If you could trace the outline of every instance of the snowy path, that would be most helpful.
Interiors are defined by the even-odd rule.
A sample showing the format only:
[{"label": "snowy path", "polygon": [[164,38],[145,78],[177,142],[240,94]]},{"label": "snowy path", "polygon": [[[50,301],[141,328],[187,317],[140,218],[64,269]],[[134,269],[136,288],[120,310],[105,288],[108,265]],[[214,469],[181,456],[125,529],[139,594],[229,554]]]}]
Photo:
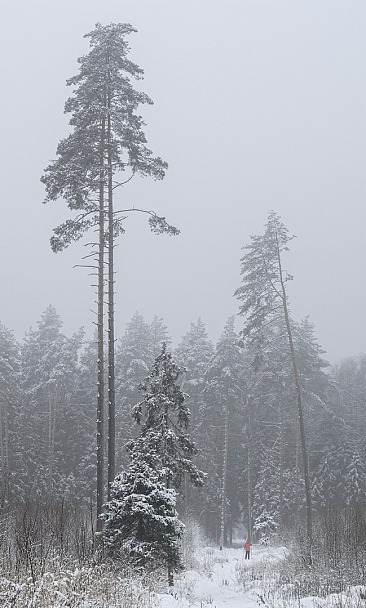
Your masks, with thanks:
[{"label": "snowy path", "polygon": [[161,608],[258,608],[260,589],[256,587],[254,580],[252,588],[244,590],[238,581],[238,571],[245,569],[250,569],[256,579],[255,572],[262,569],[264,563],[277,562],[285,556],[285,549],[254,547],[251,560],[244,560],[244,553],[242,549],[225,549],[221,551],[211,548],[203,549],[200,558],[201,565],[200,570],[206,573],[202,575],[195,571],[187,571],[176,581],[173,596],[165,595],[160,595]]},{"label": "snowy path", "polygon": [[173,595],[163,594],[158,595],[156,608],[256,608],[267,605],[291,608],[333,608],[337,606],[366,608],[366,585],[361,585],[348,588],[338,595],[332,594],[325,597],[304,597],[299,600],[297,595],[292,596],[275,595],[276,584],[280,563],[289,553],[285,547],[268,547],[254,546],[250,562],[243,559],[243,549],[225,549],[221,551],[211,548],[198,549],[196,553],[198,572],[194,570],[189,571],[176,578]]}]

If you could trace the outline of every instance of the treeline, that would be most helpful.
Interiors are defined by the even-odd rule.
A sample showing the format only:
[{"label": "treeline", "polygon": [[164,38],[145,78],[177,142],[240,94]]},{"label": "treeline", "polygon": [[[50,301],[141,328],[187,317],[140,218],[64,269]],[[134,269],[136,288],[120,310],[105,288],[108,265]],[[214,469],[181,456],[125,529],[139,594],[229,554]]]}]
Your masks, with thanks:
[{"label": "treeline", "polygon": [[[257,539],[298,527],[304,519],[305,505],[296,398],[283,321],[270,324],[258,369],[252,366],[253,356],[240,342],[233,317],[229,318],[216,345],[208,338],[204,322],[197,320],[174,349],[163,321],[156,316],[150,324],[137,312],[130,321],[116,348],[116,440],[117,472],[121,471],[129,464],[125,446],[137,433],[131,410],[142,398],[138,387],[148,374],[165,341],[176,363],[184,369],[181,389],[190,396],[186,402],[191,412],[190,433],[199,450],[194,463],[208,474],[204,486],[197,488],[183,483],[178,505],[181,516],[193,515],[212,539],[218,540],[221,534],[230,543],[233,529],[242,521]],[[0,324],[0,422],[1,508],[39,500],[64,500],[93,506],[95,501],[96,469],[96,339],[86,340],[82,329],[70,338],[62,334],[62,321],[51,305],[43,314],[35,329],[31,329],[19,345],[10,330]],[[348,358],[331,368],[324,358],[308,319],[292,325],[301,381],[314,513],[323,516],[331,509],[361,506],[366,498],[366,355]]]}]

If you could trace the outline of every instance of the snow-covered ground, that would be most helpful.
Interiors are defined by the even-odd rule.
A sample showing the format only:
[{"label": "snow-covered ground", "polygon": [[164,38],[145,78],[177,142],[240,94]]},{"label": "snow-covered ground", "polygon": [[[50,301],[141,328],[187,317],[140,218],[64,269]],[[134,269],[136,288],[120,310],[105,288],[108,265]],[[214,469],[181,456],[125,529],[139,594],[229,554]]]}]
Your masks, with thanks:
[{"label": "snow-covered ground", "polygon": [[[299,569],[294,569],[294,558],[285,547],[253,546],[251,560],[245,560],[243,549],[230,548],[222,550],[210,547],[191,547],[186,551],[185,559],[190,569],[175,577],[174,586],[166,592],[165,582],[148,573],[138,576],[131,571],[122,571],[111,569],[104,565],[77,568],[63,571],[55,567],[34,580],[30,577],[15,582],[0,573],[0,608],[259,608],[366,608],[366,586],[346,588],[344,592],[323,597],[302,597],[301,574],[291,574]],[[318,572],[307,571],[305,578],[311,576],[311,582],[319,583]],[[321,588],[321,585],[311,584],[311,588]],[[326,573],[329,581],[332,573]]]},{"label": "snow-covered ground", "polygon": [[[244,560],[244,550],[231,548],[222,550],[211,548],[199,549],[197,557],[203,571],[202,575],[193,569],[176,578],[173,595],[159,595],[161,608],[191,608],[195,607],[228,608],[258,608],[262,591],[255,573],[263,570],[263,566],[266,566],[273,562],[278,562],[286,556],[287,552],[285,548],[270,549],[258,546],[254,546],[252,552],[250,560]],[[253,586],[249,589],[245,589],[240,581],[243,570],[247,570],[250,578],[253,582]]]},{"label": "snow-covered ground", "polygon": [[193,569],[176,578],[171,594],[159,594],[156,599],[160,608],[257,608],[261,606],[265,608],[366,608],[366,600],[362,598],[366,588],[352,588],[341,594],[334,594],[325,598],[314,597],[300,598],[296,592],[296,581],[280,586],[278,584],[278,570],[284,565],[289,553],[285,547],[268,547],[254,546],[250,560],[244,560],[244,550],[232,548],[222,550],[211,548],[199,549],[197,555],[200,573]]}]

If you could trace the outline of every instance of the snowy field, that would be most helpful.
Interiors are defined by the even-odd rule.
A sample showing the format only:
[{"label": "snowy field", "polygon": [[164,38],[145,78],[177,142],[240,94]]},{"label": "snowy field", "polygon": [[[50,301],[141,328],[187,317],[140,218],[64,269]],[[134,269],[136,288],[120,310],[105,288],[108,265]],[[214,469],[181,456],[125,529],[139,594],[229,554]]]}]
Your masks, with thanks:
[{"label": "snowy field", "polygon": [[[294,559],[285,547],[272,547],[254,546],[250,560],[244,560],[244,550],[237,548],[220,550],[212,547],[201,547],[187,552],[186,561],[190,563],[190,569],[175,577],[173,588],[167,589],[165,577],[159,580],[154,576],[142,575],[138,577],[130,572],[117,572],[103,566],[84,567],[61,571],[55,568],[46,572],[36,580],[31,577],[15,582],[0,576],[0,608],[259,608],[366,608],[366,586],[346,588],[340,593],[328,595],[324,587],[320,597],[304,597],[304,592],[300,591],[301,575],[292,575]],[[314,572],[311,577],[320,590],[320,574]]]},{"label": "snowy field", "polygon": [[361,587],[349,589],[341,594],[332,594],[325,598],[313,597],[299,598],[296,580],[279,586],[279,570],[286,570],[286,564],[291,557],[285,547],[274,548],[254,546],[250,562],[244,559],[243,549],[220,549],[207,548],[199,550],[197,557],[200,573],[195,570],[188,571],[176,579],[173,595],[158,595],[158,606],[162,608],[257,608],[261,606],[265,608],[366,608],[366,599],[362,599],[366,589]]}]

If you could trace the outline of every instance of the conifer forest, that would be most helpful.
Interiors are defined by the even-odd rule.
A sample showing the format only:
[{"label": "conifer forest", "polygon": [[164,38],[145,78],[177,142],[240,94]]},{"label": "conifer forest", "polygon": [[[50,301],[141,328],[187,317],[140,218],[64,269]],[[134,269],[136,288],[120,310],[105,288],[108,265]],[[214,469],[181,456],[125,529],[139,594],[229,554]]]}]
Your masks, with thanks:
[{"label": "conifer forest", "polygon": [[[50,304],[20,341],[12,329],[0,324],[0,564],[3,576],[33,585],[56,564],[94,568],[94,572],[119,572],[128,566],[136,574],[160,572],[170,588],[187,565],[184,547],[192,530],[221,551],[234,546],[238,539],[247,538],[257,546],[296,546],[299,567],[314,573],[322,568],[340,572],[348,584],[365,584],[366,570],[366,354],[355,354],[330,365],[310,318],[294,319],[288,287],[295,278],[287,270],[294,236],[275,210],[268,210],[261,233],[242,243],[237,262],[237,287],[232,296],[237,304],[237,313],[228,317],[217,342],[211,341],[203,318],[193,319],[185,334],[175,343],[161,315],[146,319],[137,309],[120,337],[114,329],[123,307],[115,297],[118,278],[114,253],[118,241],[124,237],[127,216],[139,214],[157,238],[181,238],[178,227],[149,207],[119,207],[118,191],[141,178],[163,180],[169,164],[150,150],[140,108],[153,102],[141,89],[142,69],[130,59],[129,35],[136,30],[127,23],[98,24],[85,36],[90,51],[78,60],[79,72],[67,81],[70,95],[65,104],[70,133],[55,145],[56,155],[41,175],[46,205],[58,205],[66,219],[52,231],[51,249],[60,256],[78,240],[87,245],[80,272],[91,272],[90,290],[95,296],[95,323],[66,336],[62,319],[54,306]],[[29,606],[39,606],[35,591]],[[5,605],[16,606],[16,598]]]}]

